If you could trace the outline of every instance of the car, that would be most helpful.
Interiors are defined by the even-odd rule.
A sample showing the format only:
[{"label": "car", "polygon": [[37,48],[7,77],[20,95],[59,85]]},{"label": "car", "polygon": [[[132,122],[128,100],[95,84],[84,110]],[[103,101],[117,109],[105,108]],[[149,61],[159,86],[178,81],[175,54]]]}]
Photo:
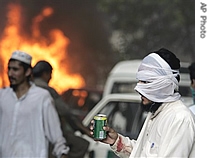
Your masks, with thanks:
[{"label": "car", "polygon": [[91,88],[70,88],[61,94],[62,99],[63,99],[72,110],[72,113],[78,118],[82,121],[88,112],[101,100],[103,92],[99,90]]},{"label": "car", "polygon": [[[141,99],[141,98],[137,93],[135,94],[110,94],[102,98],[96,105],[86,116],[83,120],[83,124],[86,126],[89,126],[91,121],[94,117],[95,115],[100,114],[105,114],[107,117],[107,121],[110,127],[114,128],[117,132],[125,136],[127,136],[131,138],[136,139],[142,127],[146,117],[147,113],[143,111],[140,105]],[[100,158],[102,157],[105,158],[111,158],[118,157],[110,150],[110,146],[106,144],[102,143],[98,141],[94,141],[93,139],[86,135],[81,135],[81,133],[77,132],[75,134],[82,137],[90,142],[89,148],[86,157],[87,158],[92,156],[89,155],[95,155],[91,157]]]}]

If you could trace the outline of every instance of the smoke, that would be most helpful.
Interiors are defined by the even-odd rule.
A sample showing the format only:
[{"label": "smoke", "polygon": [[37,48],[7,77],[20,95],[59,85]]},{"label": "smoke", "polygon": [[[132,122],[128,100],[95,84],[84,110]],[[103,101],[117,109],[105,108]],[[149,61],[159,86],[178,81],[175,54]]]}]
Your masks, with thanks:
[{"label": "smoke", "polygon": [[50,30],[55,29],[59,29],[63,31],[65,35],[70,39],[70,45],[69,45],[66,59],[69,67],[69,73],[80,73],[86,81],[87,86],[91,87],[95,87],[99,84],[103,84],[110,69],[113,65],[116,58],[113,56],[110,44],[108,40],[110,35],[111,30],[106,23],[104,15],[98,11],[94,2],[95,1],[77,0],[65,0],[61,1],[55,0],[15,0],[8,0],[6,1],[0,0],[0,16],[1,20],[0,27],[0,37],[2,36],[2,32],[5,26],[6,20],[7,7],[9,3],[19,3],[22,7],[22,18],[24,19],[21,25],[24,31],[29,37],[32,36],[32,28],[33,19],[40,13],[43,8],[48,7],[52,7],[54,11],[53,14],[41,21],[40,26],[40,32],[43,36],[48,37]]}]

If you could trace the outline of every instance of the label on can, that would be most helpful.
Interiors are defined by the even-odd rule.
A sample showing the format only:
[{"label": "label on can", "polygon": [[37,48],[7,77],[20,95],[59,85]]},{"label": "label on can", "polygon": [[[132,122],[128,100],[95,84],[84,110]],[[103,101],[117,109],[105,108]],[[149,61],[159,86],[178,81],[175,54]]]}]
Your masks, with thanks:
[{"label": "label on can", "polygon": [[105,139],[106,137],[106,132],[107,131],[103,130],[103,127],[107,125],[107,119],[106,115],[102,114],[97,114],[99,115],[94,116],[94,123],[93,127],[94,127],[93,131],[94,135],[94,139],[99,140]]}]

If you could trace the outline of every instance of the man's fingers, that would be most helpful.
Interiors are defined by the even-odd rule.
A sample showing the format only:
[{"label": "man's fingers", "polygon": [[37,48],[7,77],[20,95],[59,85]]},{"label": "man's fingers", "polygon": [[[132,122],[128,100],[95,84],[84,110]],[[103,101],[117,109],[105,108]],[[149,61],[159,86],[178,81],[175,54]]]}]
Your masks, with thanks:
[{"label": "man's fingers", "polygon": [[106,131],[109,131],[111,129],[107,126],[105,126],[102,128]]},{"label": "man's fingers", "polygon": [[104,126],[103,129],[108,132],[113,133],[111,132],[115,132],[113,129],[108,126]]}]

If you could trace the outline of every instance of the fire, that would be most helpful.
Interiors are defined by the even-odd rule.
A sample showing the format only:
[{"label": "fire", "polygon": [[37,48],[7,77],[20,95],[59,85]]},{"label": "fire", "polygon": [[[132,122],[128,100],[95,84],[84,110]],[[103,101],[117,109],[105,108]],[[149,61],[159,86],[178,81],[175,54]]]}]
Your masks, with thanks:
[{"label": "fire", "polygon": [[0,82],[0,87],[8,86],[9,82],[7,76],[7,63],[11,54],[15,50],[21,50],[29,53],[33,57],[32,62],[33,67],[38,60],[46,60],[52,65],[53,69],[52,78],[49,85],[53,87],[60,93],[70,88],[80,88],[85,86],[85,82],[80,74],[69,74],[68,71],[71,68],[67,66],[69,61],[66,60],[67,56],[67,48],[70,43],[70,39],[67,38],[61,30],[57,29],[51,30],[49,34],[49,38],[43,37],[40,32],[39,25],[45,18],[53,14],[53,9],[49,7],[44,8],[40,14],[36,16],[33,20],[32,27],[32,34],[29,38],[24,32],[24,28],[21,28],[21,21],[23,20],[21,17],[21,6],[17,4],[10,4],[8,7],[7,19],[7,23],[3,32],[0,39],[0,77],[1,75]]},{"label": "fire", "polygon": [[76,89],[77,90],[75,90],[72,92],[73,96],[78,97],[79,97],[78,103],[77,101],[79,107],[81,107],[85,104],[85,100],[88,95],[87,91],[84,90],[80,91]]}]

